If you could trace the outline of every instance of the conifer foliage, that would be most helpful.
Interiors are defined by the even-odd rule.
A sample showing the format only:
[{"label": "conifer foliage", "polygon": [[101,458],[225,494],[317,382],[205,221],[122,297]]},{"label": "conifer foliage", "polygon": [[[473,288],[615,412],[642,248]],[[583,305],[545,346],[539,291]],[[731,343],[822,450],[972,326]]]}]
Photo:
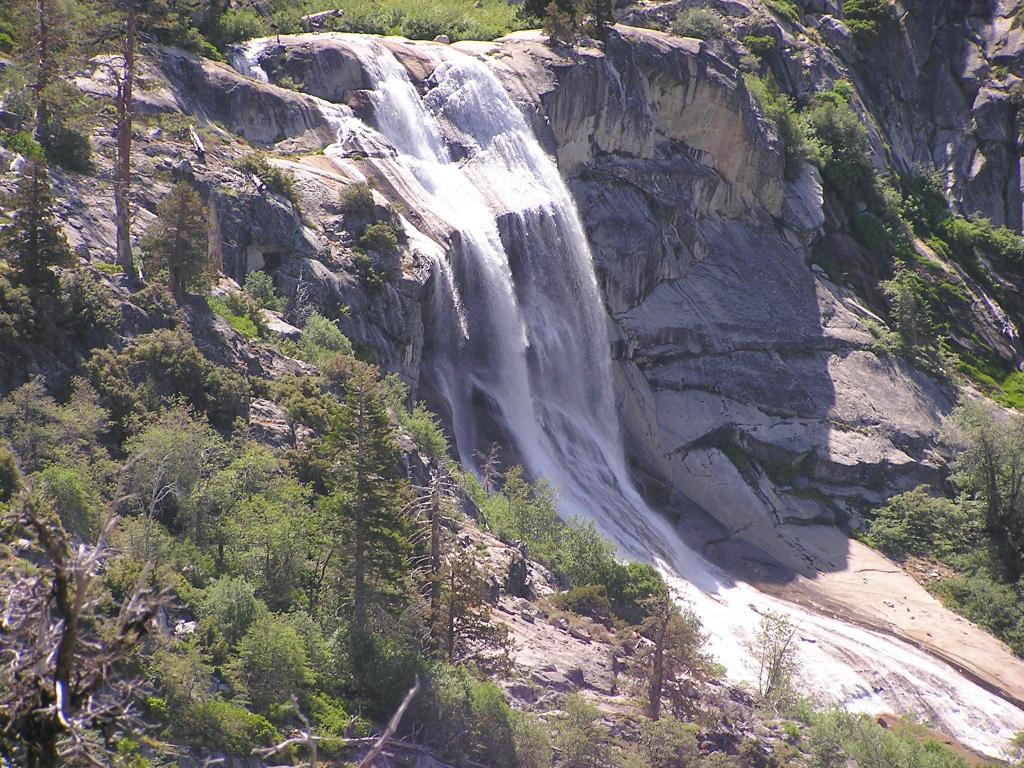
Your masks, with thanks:
[{"label": "conifer foliage", "polygon": [[216,272],[216,266],[209,252],[207,211],[198,194],[188,183],[181,181],[176,184],[157,207],[157,219],[147,232],[144,243],[146,250],[146,265],[148,270],[166,272],[169,289],[180,302],[190,290],[204,290],[211,284]]},{"label": "conifer foliage", "polygon": [[0,238],[0,254],[15,266],[18,281],[34,292],[53,293],[57,285],[56,277],[51,268],[57,266],[69,266],[72,262],[72,255],[66,239],[56,219],[50,179],[44,162],[33,158],[26,165],[11,203],[15,212],[12,225],[4,230]]}]

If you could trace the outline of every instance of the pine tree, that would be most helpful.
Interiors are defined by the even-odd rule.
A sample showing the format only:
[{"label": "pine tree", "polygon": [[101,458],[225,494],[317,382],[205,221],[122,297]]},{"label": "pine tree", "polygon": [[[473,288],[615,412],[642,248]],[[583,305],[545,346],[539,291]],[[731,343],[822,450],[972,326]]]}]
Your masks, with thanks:
[{"label": "pine tree", "polygon": [[87,138],[78,129],[86,111],[86,103],[73,83],[73,76],[79,69],[89,53],[84,32],[90,23],[86,4],[80,0],[12,0],[11,20],[17,43],[5,79],[12,93],[20,89],[20,95],[14,97],[14,110],[22,112],[27,121],[31,115],[33,137],[45,148],[48,159],[76,171],[89,170],[91,150]]},{"label": "pine tree", "polygon": [[177,183],[157,207],[157,221],[152,224],[144,239],[148,269],[167,271],[169,289],[180,302],[189,289],[203,290],[208,287],[217,270],[208,248],[208,227],[207,212],[197,192],[187,183],[182,181]]},{"label": "pine tree", "polygon": [[355,627],[361,631],[366,629],[368,604],[395,596],[400,591],[408,567],[410,522],[406,512],[410,489],[401,472],[401,454],[387,410],[387,395],[375,367],[350,359],[345,383],[346,395],[340,415],[336,418],[326,439],[333,457],[331,509],[339,542],[345,550],[345,570],[340,579],[351,594]]},{"label": "pine tree", "polygon": [[662,594],[653,599],[649,605],[650,613],[640,629],[641,633],[651,641],[650,645],[634,659],[634,674],[645,681],[648,702],[647,715],[652,720],[660,719],[663,697],[667,690],[677,688],[676,684],[685,676],[703,678],[711,665],[701,648],[705,640],[699,620],[692,611],[681,611],[666,588]]},{"label": "pine tree", "polygon": [[55,266],[70,266],[74,261],[64,234],[56,219],[50,179],[44,162],[34,157],[26,164],[10,205],[15,211],[13,223],[0,234],[0,253],[15,266],[18,281],[34,292],[52,293],[56,290],[57,280],[51,268]]}]

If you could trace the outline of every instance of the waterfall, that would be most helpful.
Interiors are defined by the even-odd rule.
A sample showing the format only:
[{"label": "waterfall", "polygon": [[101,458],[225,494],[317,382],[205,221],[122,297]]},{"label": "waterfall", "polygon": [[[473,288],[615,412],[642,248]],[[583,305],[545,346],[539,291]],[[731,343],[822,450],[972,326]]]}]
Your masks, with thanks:
[{"label": "waterfall", "polygon": [[[475,451],[499,425],[532,475],[546,478],[558,489],[561,515],[592,520],[625,557],[654,564],[681,598],[692,605],[710,635],[712,651],[733,679],[750,680],[755,676],[748,645],[764,611],[784,612],[798,625],[803,687],[822,698],[858,711],[921,713],[955,738],[996,757],[1014,731],[1024,726],[1024,713],[961,676],[949,666],[899,640],[810,612],[766,595],[732,579],[687,547],[668,521],[645,503],[629,478],[615,404],[608,324],[586,236],[572,199],[557,170],[491,68],[501,66],[446,46],[417,46],[416,55],[432,57],[435,68],[422,96],[389,48],[374,38],[340,35],[359,58],[373,87],[367,93],[375,108],[372,128],[350,116],[338,122],[339,144],[325,153],[340,164],[346,161],[336,146],[363,141],[378,147],[371,160],[409,205],[458,233],[453,262],[437,268],[445,296],[437,297],[433,376],[451,411],[455,442],[464,465],[474,466]],[[416,234],[422,251],[429,234]],[[256,52],[246,48],[250,67]],[[433,258],[446,261],[437,247]]]}]

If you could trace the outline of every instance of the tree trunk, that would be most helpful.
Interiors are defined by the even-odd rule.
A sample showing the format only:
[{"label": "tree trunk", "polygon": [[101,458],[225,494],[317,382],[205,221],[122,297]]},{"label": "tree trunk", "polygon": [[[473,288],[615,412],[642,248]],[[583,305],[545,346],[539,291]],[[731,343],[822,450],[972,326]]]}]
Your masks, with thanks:
[{"label": "tree trunk", "polygon": [[368,501],[364,485],[369,481],[366,476],[364,439],[366,434],[364,430],[366,420],[363,413],[365,405],[360,402],[356,422],[356,452],[355,463],[356,479],[355,510],[353,595],[354,599],[354,621],[357,628],[361,631],[365,629],[366,619],[366,574],[365,551],[366,544],[365,529],[365,518]]},{"label": "tree trunk", "polygon": [[662,694],[664,678],[664,648],[665,636],[671,615],[670,610],[666,610],[660,621],[659,630],[655,646],[654,660],[651,678],[649,694],[648,714],[651,720],[657,721],[660,717]]},{"label": "tree trunk", "polygon": [[440,507],[440,490],[435,486],[431,492],[431,571],[430,594],[430,621],[431,641],[435,649],[440,645],[439,626],[441,619],[441,597],[442,593],[441,576],[440,533],[441,512]]},{"label": "tree trunk", "polygon": [[117,89],[116,107],[117,111],[117,139],[116,176],[114,186],[116,237],[118,263],[131,283],[138,279],[131,247],[131,216],[129,196],[131,184],[131,159],[134,75],[135,71],[136,19],[134,0],[127,3],[123,69]]},{"label": "tree trunk", "polygon": [[51,54],[49,46],[49,20],[47,16],[48,9],[45,0],[37,0],[36,8],[38,17],[37,22],[38,36],[36,80],[33,87],[36,98],[35,123],[34,136],[38,142],[45,144],[48,132],[49,114],[49,108],[43,93],[49,84],[51,64]]},{"label": "tree trunk", "polygon": [[450,594],[447,631],[448,661],[453,662],[455,657],[456,647],[456,612],[457,608],[456,604],[457,600],[456,595],[456,570],[452,566],[450,577]]}]

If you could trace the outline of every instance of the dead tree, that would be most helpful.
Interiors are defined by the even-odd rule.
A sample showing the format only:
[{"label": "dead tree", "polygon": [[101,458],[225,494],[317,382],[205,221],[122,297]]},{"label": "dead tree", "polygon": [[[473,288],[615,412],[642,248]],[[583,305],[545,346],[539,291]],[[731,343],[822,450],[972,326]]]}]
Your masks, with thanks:
[{"label": "dead tree", "polygon": [[[10,764],[41,768],[81,762],[99,765],[119,737],[137,732],[142,727],[135,706],[141,694],[140,681],[129,668],[133,646],[148,632],[153,618],[165,598],[147,588],[148,570],[115,615],[103,611],[97,580],[107,553],[106,542],[117,518],[111,517],[94,546],[72,546],[62,528],[38,502],[26,494],[13,503],[9,521],[35,540],[30,556],[35,569],[9,569],[0,585],[0,749]],[[93,734],[102,733],[103,743],[97,743]]]}]

